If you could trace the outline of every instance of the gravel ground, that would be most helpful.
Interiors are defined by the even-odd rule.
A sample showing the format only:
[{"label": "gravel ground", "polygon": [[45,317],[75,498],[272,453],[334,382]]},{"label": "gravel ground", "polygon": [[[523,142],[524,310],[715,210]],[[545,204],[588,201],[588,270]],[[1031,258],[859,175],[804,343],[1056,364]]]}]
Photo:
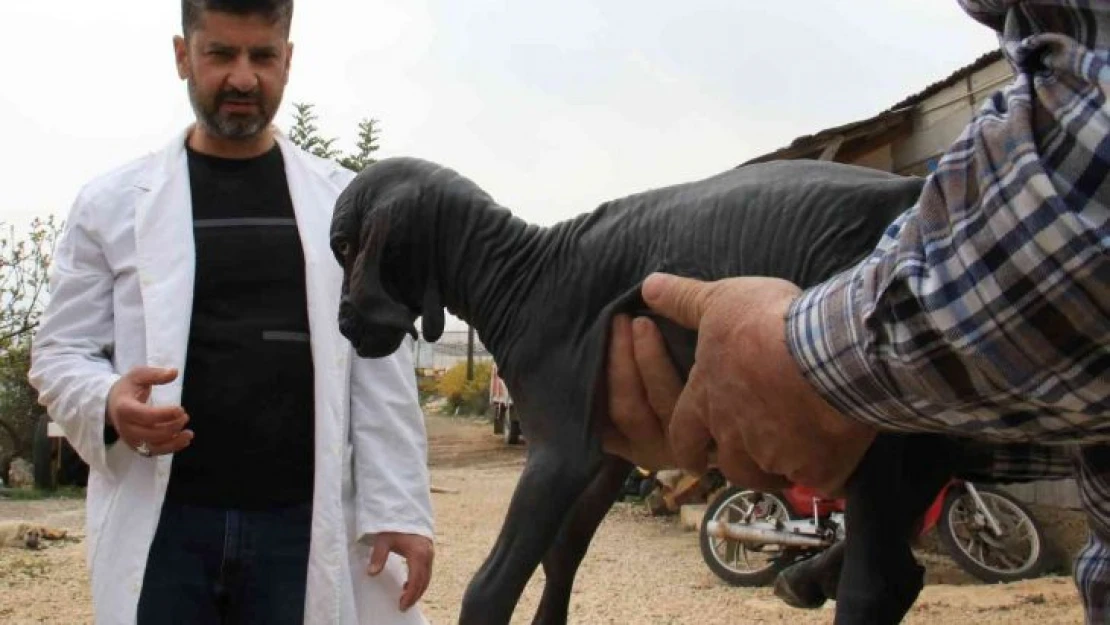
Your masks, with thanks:
[{"label": "gravel ground", "polygon": [[[602,525],[579,572],[572,601],[572,624],[640,624],[831,623],[832,606],[813,612],[793,610],[779,603],[768,589],[734,589],[719,582],[701,561],[695,533],[683,531],[674,518],[652,518],[640,505],[618,504]],[[467,420],[430,417],[432,484],[450,492],[433,494],[438,528],[436,566],[433,581],[423,602],[424,613],[435,625],[455,623],[463,589],[493,543],[524,460],[522,447],[504,448],[489,426]],[[62,500],[30,502],[0,501],[0,519],[25,519],[71,530],[71,538],[34,553],[16,548],[0,550],[0,623],[92,623],[82,538],[83,502]],[[923,552],[929,583],[905,623],[1037,624],[1042,625],[1082,623],[1082,615],[1072,583],[1068,578],[1051,577],[1013,584],[989,586],[977,584],[944,557]],[[512,623],[529,623],[542,591],[542,570],[530,580]]]}]

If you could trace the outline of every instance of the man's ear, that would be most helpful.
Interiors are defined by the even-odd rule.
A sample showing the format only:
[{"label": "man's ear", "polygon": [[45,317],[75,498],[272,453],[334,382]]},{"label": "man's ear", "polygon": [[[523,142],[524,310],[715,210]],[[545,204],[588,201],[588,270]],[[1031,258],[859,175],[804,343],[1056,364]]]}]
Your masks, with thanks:
[{"label": "man's ear", "polygon": [[179,79],[187,79],[190,75],[190,71],[188,55],[188,43],[186,39],[180,35],[174,37],[173,44],[175,59],[175,63]]},{"label": "man's ear", "polygon": [[294,47],[293,43],[291,41],[287,43],[286,57],[284,71],[283,84],[288,84],[290,73]]}]

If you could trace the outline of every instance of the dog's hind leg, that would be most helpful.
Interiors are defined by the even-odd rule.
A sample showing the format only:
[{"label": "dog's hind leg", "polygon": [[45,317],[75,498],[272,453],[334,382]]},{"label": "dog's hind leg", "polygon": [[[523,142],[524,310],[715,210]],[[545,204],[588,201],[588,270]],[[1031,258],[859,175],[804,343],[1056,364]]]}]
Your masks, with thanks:
[{"label": "dog's hind leg", "polygon": [[526,430],[524,435],[529,436],[530,453],[515,490],[501,531],[490,554],[468,586],[464,596],[459,621],[460,625],[500,625],[509,623],[515,606],[526,584],[554,540],[568,512],[586,489],[599,467],[602,457],[600,446],[592,451],[585,449],[580,441],[561,441],[562,444],[533,436]]},{"label": "dog's hind leg", "polygon": [[597,529],[617,498],[632,467],[630,463],[616,456],[607,456],[600,469],[574,506],[544,558],[545,585],[542,598],[533,621],[533,625],[561,625],[567,622],[571,592],[577,570]]}]

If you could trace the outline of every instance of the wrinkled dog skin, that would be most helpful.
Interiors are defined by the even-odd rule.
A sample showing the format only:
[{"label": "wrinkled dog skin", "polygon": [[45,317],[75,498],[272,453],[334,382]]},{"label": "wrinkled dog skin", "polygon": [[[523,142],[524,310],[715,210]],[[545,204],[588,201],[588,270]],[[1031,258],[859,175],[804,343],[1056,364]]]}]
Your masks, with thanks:
[{"label": "wrinkled dog skin", "polygon": [[[345,273],[339,326],[361,357],[383,357],[398,348],[420,318],[424,339],[436,341],[444,328],[444,308],[471,324],[496,360],[516,405],[530,451],[496,544],[466,590],[459,622],[507,624],[525,584],[541,561],[547,577],[535,623],[566,623],[573,577],[597,527],[613,503],[631,466],[603,453],[595,426],[606,410],[604,368],[609,325],[614,312],[642,313],[639,288],[646,275],[660,270],[706,280],[756,274],[783,278],[805,287],[827,279],[871,252],[889,222],[915,202],[923,181],[829,162],[793,161],[746,166],[704,180],[653,190],[612,201],[576,218],[545,228],[523,222],[467,178],[434,163],[412,158],[383,159],[363,171],[337,199],[331,231],[332,248]],[[890,530],[854,541],[888,541],[866,553],[901,554],[901,560],[876,562],[854,552],[850,541],[844,567],[877,571],[879,581],[917,574],[907,540],[915,511],[897,509],[898,466],[872,469],[873,479],[858,481],[896,514],[885,518],[883,508],[866,509],[872,521],[891,523]],[[687,371],[692,363],[695,334],[664,323],[662,329],[678,366]],[[903,440],[880,437],[878,449],[901,446]],[[862,495],[849,485],[849,510]],[[910,589],[904,606],[907,610],[918,592]],[[887,591],[877,587],[862,602]],[[907,526],[899,538],[898,522]]]}]

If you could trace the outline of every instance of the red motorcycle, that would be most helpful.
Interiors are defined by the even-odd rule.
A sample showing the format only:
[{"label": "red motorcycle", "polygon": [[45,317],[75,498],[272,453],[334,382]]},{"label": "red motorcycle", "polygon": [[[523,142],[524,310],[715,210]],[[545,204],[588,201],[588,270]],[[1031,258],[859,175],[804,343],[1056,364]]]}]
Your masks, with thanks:
[{"label": "red motorcycle", "polygon": [[[812,489],[796,486],[777,493],[761,492],[730,485],[706,509],[701,526],[699,540],[702,556],[711,570],[724,581],[734,586],[760,586],[772,583],[779,571],[793,563],[820,553],[845,537],[844,500],[822,498]],[[951,480],[940,491],[924,516],[918,536],[936,528],[942,545],[959,566],[975,577],[987,583],[1008,582],[1040,576],[1046,567],[1046,547],[1043,530],[1025,506],[1004,491],[959,480]]]}]

